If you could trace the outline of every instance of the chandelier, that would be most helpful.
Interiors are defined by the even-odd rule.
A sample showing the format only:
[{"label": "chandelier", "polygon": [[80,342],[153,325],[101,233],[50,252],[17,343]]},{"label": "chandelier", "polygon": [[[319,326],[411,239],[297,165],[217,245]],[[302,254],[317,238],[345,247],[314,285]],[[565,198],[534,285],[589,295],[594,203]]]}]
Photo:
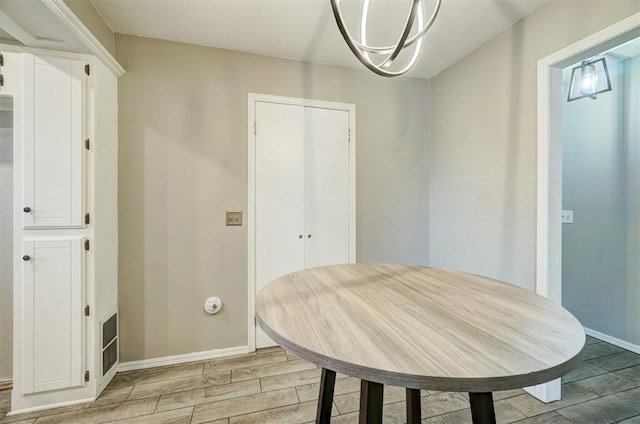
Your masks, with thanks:
[{"label": "chandelier", "polygon": [[[435,7],[430,18],[424,23],[423,0],[413,0],[406,22],[399,38],[395,45],[383,46],[371,46],[367,44],[367,22],[370,0],[363,0],[360,28],[360,41],[355,40],[347,29],[339,7],[340,0],[330,0],[334,16],[340,31],[350,49],[361,63],[376,74],[387,77],[393,77],[403,75],[413,68],[422,49],[423,35],[431,28],[440,8],[441,0],[436,0]],[[415,44],[414,50],[408,63],[402,68],[393,72],[390,68],[402,50]],[[414,35],[410,36],[411,31],[417,19],[417,31]],[[379,59],[374,62],[372,55]]]}]

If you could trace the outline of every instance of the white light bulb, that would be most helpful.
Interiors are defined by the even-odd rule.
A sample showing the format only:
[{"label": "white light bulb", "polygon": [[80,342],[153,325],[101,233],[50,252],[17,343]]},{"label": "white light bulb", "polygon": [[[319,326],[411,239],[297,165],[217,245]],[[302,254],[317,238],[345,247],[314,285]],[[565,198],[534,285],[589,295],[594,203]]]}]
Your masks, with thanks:
[{"label": "white light bulb", "polygon": [[586,95],[592,95],[596,92],[597,80],[597,76],[595,70],[595,66],[592,64],[586,64],[582,66],[581,73],[581,94]]}]

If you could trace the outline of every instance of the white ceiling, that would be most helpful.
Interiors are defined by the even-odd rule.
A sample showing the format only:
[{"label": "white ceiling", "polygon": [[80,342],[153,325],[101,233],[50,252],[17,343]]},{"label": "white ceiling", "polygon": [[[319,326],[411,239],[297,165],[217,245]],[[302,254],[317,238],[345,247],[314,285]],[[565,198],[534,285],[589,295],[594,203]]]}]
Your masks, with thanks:
[{"label": "white ceiling", "polygon": [[68,51],[80,53],[89,53],[89,51],[81,41],[40,1],[26,0],[0,0],[0,42],[12,42],[16,41],[26,46],[47,49]]},{"label": "white ceiling", "polygon": [[607,52],[608,54],[616,56],[622,60],[624,60],[635,57],[640,55],[640,37],[635,39],[614,48]]},{"label": "white ceiling", "polygon": [[[175,41],[313,62],[357,68],[363,68],[350,51],[338,31],[328,0],[90,0],[114,32]],[[441,10],[432,28],[426,36],[423,51],[416,67],[409,75],[414,77],[431,78],[548,0],[442,0]],[[410,0],[371,0],[370,19],[370,41],[392,45],[398,35],[409,8]],[[361,0],[344,0],[340,3],[351,32],[357,35]],[[428,15],[436,0],[426,0]]]}]

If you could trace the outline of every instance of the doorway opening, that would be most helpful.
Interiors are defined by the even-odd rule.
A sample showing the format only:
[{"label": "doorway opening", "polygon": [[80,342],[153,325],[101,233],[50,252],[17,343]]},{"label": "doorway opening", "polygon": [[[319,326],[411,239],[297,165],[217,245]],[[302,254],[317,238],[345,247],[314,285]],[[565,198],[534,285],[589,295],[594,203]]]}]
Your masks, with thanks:
[{"label": "doorway opening", "polygon": [[[562,305],[562,194],[563,136],[563,106],[567,99],[563,94],[563,69],[607,51],[616,46],[621,45],[640,36],[640,12],[623,20],[538,61],[537,105],[538,103],[537,183],[536,292]],[[561,383],[559,379],[531,388],[531,393],[545,402],[561,399]],[[589,98],[577,101],[591,101]]]},{"label": "doorway opening", "polygon": [[[595,79],[599,83],[609,80],[612,90],[589,98],[564,102],[562,113],[563,141],[562,174],[562,305],[576,316],[583,325],[587,334],[633,352],[640,353],[640,263],[637,259],[640,255],[640,113],[640,37],[600,53],[593,59],[607,64],[607,68],[601,67]],[[563,85],[566,97],[574,69],[580,69],[581,63],[563,69]],[[580,77],[573,77],[581,84]]]},{"label": "doorway opening", "polygon": [[13,364],[13,245],[13,129],[13,98],[9,96],[0,96],[0,241],[0,373],[0,390],[10,388],[12,384]]}]

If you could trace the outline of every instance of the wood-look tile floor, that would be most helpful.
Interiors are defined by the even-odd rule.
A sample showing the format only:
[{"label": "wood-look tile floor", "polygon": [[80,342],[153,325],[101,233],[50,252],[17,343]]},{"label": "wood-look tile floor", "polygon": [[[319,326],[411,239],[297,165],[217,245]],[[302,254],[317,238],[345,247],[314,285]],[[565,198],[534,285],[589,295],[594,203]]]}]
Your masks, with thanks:
[{"label": "wood-look tile floor", "polygon": [[[199,423],[222,424],[296,424],[314,422],[320,373],[317,367],[279,348],[269,348],[247,355],[159,368],[119,373],[96,402],[9,417],[4,416],[10,407],[10,392],[0,392],[0,423],[29,424],[61,423],[194,424]],[[640,424],[640,356],[596,339],[588,337],[585,358],[580,367],[564,377],[562,400],[545,405],[520,389],[494,393],[497,423],[548,424],[578,423],[582,424],[631,423]],[[422,391],[423,424],[471,423],[467,393]],[[332,424],[358,423],[359,379],[339,375],[336,383]],[[404,389],[385,385],[384,402],[384,423],[405,423]]]}]

